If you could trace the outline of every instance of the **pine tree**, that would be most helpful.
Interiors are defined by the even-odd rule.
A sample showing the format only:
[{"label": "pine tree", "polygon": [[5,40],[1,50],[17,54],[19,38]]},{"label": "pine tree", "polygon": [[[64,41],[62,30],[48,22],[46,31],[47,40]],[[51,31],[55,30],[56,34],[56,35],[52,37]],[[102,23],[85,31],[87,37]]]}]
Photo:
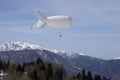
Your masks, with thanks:
[{"label": "pine tree", "polygon": [[38,71],[34,70],[28,74],[32,80],[38,80],[37,77],[37,72]]},{"label": "pine tree", "polygon": [[0,60],[0,70],[2,70],[2,60]]},{"label": "pine tree", "polygon": [[90,71],[88,71],[87,76],[87,80],[93,80],[92,76]]},{"label": "pine tree", "polygon": [[33,70],[33,75],[34,79],[32,80],[38,80],[37,77],[37,71],[35,70]]},{"label": "pine tree", "polygon": [[22,67],[19,63],[16,68],[16,72],[23,72],[23,71]]},{"label": "pine tree", "polygon": [[81,80],[86,80],[85,70],[83,68],[82,73]]},{"label": "pine tree", "polygon": [[36,62],[37,62],[37,66],[38,66],[40,70],[44,70],[45,72],[45,66],[41,59],[39,57]]},{"label": "pine tree", "polygon": [[95,75],[94,80],[102,80],[100,75]]},{"label": "pine tree", "polygon": [[53,74],[52,65],[53,64],[49,63],[47,65],[47,79],[49,80],[53,78]]},{"label": "pine tree", "polygon": [[36,61],[37,63],[38,64],[43,63],[41,59],[39,58],[38,57]]},{"label": "pine tree", "polygon": [[80,72],[79,72],[76,77],[78,80],[82,79],[81,78],[81,76]]}]

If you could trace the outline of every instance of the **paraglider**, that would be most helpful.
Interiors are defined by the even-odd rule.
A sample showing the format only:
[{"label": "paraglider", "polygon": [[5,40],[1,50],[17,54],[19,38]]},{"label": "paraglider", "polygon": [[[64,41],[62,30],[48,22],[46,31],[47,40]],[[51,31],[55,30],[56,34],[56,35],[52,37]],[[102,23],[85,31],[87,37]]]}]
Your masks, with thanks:
[{"label": "paraglider", "polygon": [[[60,15],[47,17],[43,16],[40,11],[36,10],[34,10],[33,13],[35,13],[36,17],[37,15],[38,20],[39,21],[30,28],[32,29],[36,29],[45,27],[43,26],[45,25],[49,25],[47,26],[57,28],[64,29],[69,28],[72,23],[72,21],[71,17],[64,15]],[[62,35],[58,35],[61,37],[62,37]]]}]

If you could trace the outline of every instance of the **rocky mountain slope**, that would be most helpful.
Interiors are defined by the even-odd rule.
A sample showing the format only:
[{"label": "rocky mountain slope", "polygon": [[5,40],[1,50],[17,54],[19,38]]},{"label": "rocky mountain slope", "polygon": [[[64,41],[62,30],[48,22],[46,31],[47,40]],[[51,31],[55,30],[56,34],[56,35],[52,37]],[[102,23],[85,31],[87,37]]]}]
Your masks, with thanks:
[{"label": "rocky mountain slope", "polygon": [[119,80],[120,78],[120,59],[118,58],[113,59],[109,60],[104,60],[89,56],[85,55],[83,55],[76,53],[71,53],[63,51],[52,50],[45,48],[43,48],[38,45],[31,44],[29,43],[24,43],[19,41],[17,42],[13,42],[5,43],[0,45],[0,59],[5,60],[5,61],[10,60],[10,62],[14,63],[18,63],[29,62],[37,59],[38,57],[42,59],[43,61],[48,62],[56,63],[64,66],[67,71],[69,75],[76,74],[82,70],[83,69],[89,70],[97,74],[103,75],[109,77],[113,78],[112,79],[112,80],[116,79],[114,80]]}]

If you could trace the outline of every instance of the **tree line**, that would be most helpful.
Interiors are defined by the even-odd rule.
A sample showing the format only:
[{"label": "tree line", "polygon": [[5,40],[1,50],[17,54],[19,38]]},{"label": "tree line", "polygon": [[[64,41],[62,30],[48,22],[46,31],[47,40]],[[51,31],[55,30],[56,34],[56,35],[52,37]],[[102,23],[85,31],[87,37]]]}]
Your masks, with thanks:
[{"label": "tree line", "polygon": [[91,72],[92,71],[85,72],[85,70],[84,68],[80,74],[80,72],[76,75],[72,76],[68,76],[66,71],[62,65],[55,64],[43,62],[39,57],[38,59],[35,60],[37,61],[29,62],[30,63],[16,64],[10,63],[10,61],[5,62],[5,61],[0,60],[0,70],[1,70],[5,73],[7,74],[5,75],[4,76],[4,80],[111,80],[107,78],[96,74],[93,76]]}]

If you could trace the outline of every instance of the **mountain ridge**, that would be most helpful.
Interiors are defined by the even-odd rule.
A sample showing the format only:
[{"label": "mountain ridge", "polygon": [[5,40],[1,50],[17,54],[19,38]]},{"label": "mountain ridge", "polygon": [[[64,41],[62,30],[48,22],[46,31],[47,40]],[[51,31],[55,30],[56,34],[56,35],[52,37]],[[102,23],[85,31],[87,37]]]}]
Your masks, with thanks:
[{"label": "mountain ridge", "polygon": [[43,48],[38,45],[32,44],[31,44],[27,42],[23,42],[19,41],[14,42],[10,41],[12,42],[6,42],[0,45],[0,51],[7,51],[14,50],[14,51],[26,49],[40,49]]},{"label": "mountain ridge", "polygon": [[0,44],[0,51],[16,51],[28,49],[31,50],[37,49],[44,50],[48,50],[49,51],[57,54],[60,53],[59,55],[61,55],[65,53],[67,57],[68,56],[71,57],[76,57],[74,56],[79,55],[88,56],[83,53],[74,53],[73,55],[73,52],[59,51],[61,50],[51,49],[45,48],[40,46],[40,45],[28,43],[28,42],[14,41],[10,41],[12,42],[6,42],[2,44]]},{"label": "mountain ridge", "polygon": [[[104,76],[104,75],[108,77],[111,77],[112,75],[113,80],[114,80],[114,78],[114,77],[116,78],[116,75],[118,79],[115,79],[115,80],[119,80],[120,78],[118,75],[120,75],[119,72],[120,74],[120,68],[119,70],[120,64],[120,60],[118,59],[114,59],[116,60],[112,59],[108,60],[101,59],[94,57],[93,57],[86,55],[81,55],[78,53],[67,52],[63,51],[53,50],[45,48],[40,47],[40,46],[37,48],[36,49],[32,47],[28,47],[28,46],[26,47],[22,46],[24,47],[20,47],[17,45],[13,44],[13,42],[10,43],[16,46],[13,47],[18,47],[21,49],[15,48],[17,50],[14,50],[14,49],[10,47],[10,49],[6,50],[8,49],[2,50],[0,49],[1,50],[0,53],[0,59],[5,60],[10,60],[10,62],[17,63],[21,63],[28,62],[36,60],[36,58],[41,58],[43,61],[48,62],[54,63],[62,65],[64,65],[65,68],[70,75],[75,74],[76,74],[82,70],[80,69],[86,69],[88,72],[89,70],[95,73],[96,75],[96,73]],[[31,45],[33,45],[32,43]]]}]

